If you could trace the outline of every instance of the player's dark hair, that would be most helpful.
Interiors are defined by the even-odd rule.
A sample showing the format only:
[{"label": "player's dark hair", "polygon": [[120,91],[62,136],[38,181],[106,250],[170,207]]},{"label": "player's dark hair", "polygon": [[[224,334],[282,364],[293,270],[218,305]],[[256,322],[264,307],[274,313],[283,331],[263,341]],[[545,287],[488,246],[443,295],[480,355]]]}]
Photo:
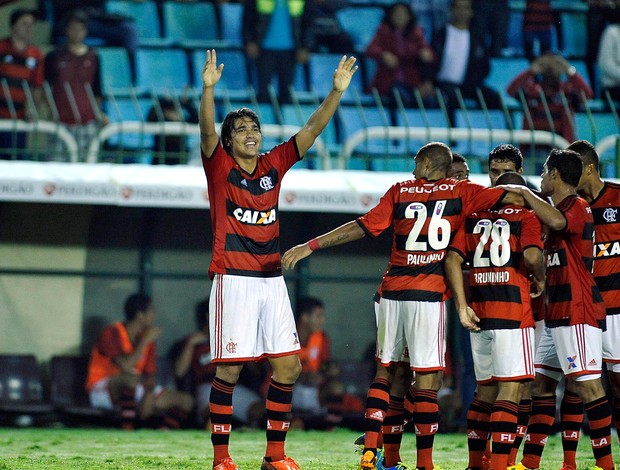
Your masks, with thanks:
[{"label": "player's dark hair", "polygon": [[452,152],[452,163],[467,163],[467,161],[461,154],[454,152]]},{"label": "player's dark hair", "polygon": [[524,177],[519,173],[512,171],[501,174],[496,181],[496,185],[502,185],[509,184],[516,185],[527,186],[527,183]]},{"label": "player's dark hair", "polygon": [[569,145],[566,150],[571,150],[577,152],[582,158],[584,165],[594,164],[598,171],[600,161],[599,156],[594,147],[589,141],[585,140],[577,140]]},{"label": "player's dark hair", "polygon": [[197,330],[202,330],[208,325],[209,317],[209,296],[196,304],[194,309],[195,317],[195,322]]},{"label": "player's dark hair", "polygon": [[124,308],[125,320],[128,322],[132,321],[136,317],[139,312],[145,312],[151,305],[152,301],[151,297],[141,293],[137,293],[129,296],[125,302]]},{"label": "player's dark hair", "polygon": [[440,142],[432,142],[421,147],[417,153],[416,157],[420,158],[423,160],[429,160],[431,163],[430,171],[440,171],[447,172],[452,162],[452,153],[450,149],[447,145]]},{"label": "player's dark hair", "polygon": [[580,154],[572,150],[565,150],[553,149],[550,153],[546,163],[548,171],[555,169],[557,170],[563,182],[571,186],[577,187],[583,170],[583,162]]},{"label": "player's dark hair", "polygon": [[523,161],[523,157],[521,151],[515,146],[511,144],[502,144],[497,146],[491,151],[489,155],[488,162],[489,167],[493,160],[500,162],[513,162],[515,166],[515,170],[517,171],[522,168]]},{"label": "player's dark hair", "polygon": [[297,300],[295,318],[297,322],[301,316],[307,313],[309,313],[314,309],[318,307],[320,308],[324,308],[324,304],[319,298],[313,297],[307,296],[309,297],[302,297]]},{"label": "player's dark hair", "polygon": [[232,143],[231,139],[235,121],[240,118],[249,117],[257,125],[260,131],[261,127],[258,115],[252,110],[248,108],[239,108],[228,113],[225,118],[221,126],[221,140],[223,148],[228,154],[232,155]]}]

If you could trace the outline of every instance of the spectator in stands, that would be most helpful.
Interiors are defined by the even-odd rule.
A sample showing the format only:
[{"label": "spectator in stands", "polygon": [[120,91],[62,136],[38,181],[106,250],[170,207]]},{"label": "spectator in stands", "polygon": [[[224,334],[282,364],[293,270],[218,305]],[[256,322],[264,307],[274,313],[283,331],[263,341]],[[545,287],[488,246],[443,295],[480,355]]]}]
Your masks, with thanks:
[{"label": "spectator in stands", "polygon": [[[0,119],[17,119],[30,120],[37,117],[37,109],[43,102],[42,86],[44,81],[44,65],[43,54],[40,49],[31,43],[32,33],[36,17],[36,11],[21,8],[13,11],[10,16],[10,35],[0,41],[0,55],[4,58],[0,63]],[[12,159],[14,154],[20,158],[26,157],[18,150],[26,148],[27,137],[25,132],[3,131],[0,135],[0,159]],[[28,98],[31,93],[32,101]]]},{"label": "spectator in stands", "polygon": [[479,35],[490,52],[493,57],[497,57],[501,56],[502,50],[505,46],[507,32],[510,14],[510,6],[508,0],[472,0],[473,12],[472,30],[475,34]]},{"label": "spectator in stands", "polygon": [[490,72],[490,60],[489,51],[482,36],[475,30],[469,29],[473,13],[470,0],[453,0],[451,11],[451,20],[447,27],[433,35],[432,48],[439,56],[435,78],[436,84],[441,90],[445,100],[451,124],[454,126],[455,111],[459,106],[458,92],[465,99],[470,99],[478,103],[478,89],[488,109],[501,109],[501,98],[497,91],[485,85],[484,81]]},{"label": "spectator in stands", "polygon": [[[524,108],[523,129],[530,129],[551,131],[562,136],[569,142],[576,140],[575,130],[574,113],[583,103],[583,98],[589,99],[593,98],[593,92],[584,79],[568,61],[560,55],[549,53],[534,60],[529,68],[520,73],[508,86],[507,91],[509,95],[520,99]],[[548,153],[548,147],[538,147],[535,153],[536,157]],[[530,117],[533,126],[530,126]],[[533,156],[531,151],[529,157]]]},{"label": "spectator in stands", "polygon": [[620,8],[612,13],[610,18],[611,22],[605,29],[601,38],[598,56],[598,63],[601,73],[600,81],[603,92],[603,98],[607,98],[605,92],[609,93],[610,98],[616,102],[620,102]]},{"label": "spectator in stands", "polygon": [[304,15],[304,33],[306,37],[305,43],[311,52],[324,52],[350,54],[354,52],[354,45],[351,37],[341,24],[336,15],[337,11],[347,6],[347,0],[307,0]]},{"label": "spectator in stands", "polygon": [[[184,96],[179,99],[167,97],[161,97],[157,98],[155,104],[148,113],[147,121],[154,122],[181,122],[189,124],[194,124],[198,123],[198,112],[196,107],[189,97]],[[171,165],[183,163],[187,163],[192,150],[188,141],[188,136],[175,134],[163,134],[154,136],[153,150],[155,154],[152,164],[157,164],[161,163]]]},{"label": "spectator in stands", "polygon": [[[209,325],[209,299],[207,298],[197,303],[195,307],[195,316],[196,330],[174,344],[169,353],[173,366],[177,389],[191,394],[196,399],[196,408],[199,424],[205,427],[209,417],[209,400],[212,384],[216,371],[216,367],[211,361]],[[233,418],[238,422],[244,424],[255,424],[262,419],[264,405],[263,400],[258,392],[242,383],[238,383],[233,398]],[[241,382],[244,378],[242,373]]]},{"label": "spectator in stands", "polygon": [[245,3],[243,19],[243,34],[246,56],[256,64],[258,75],[258,100],[262,102],[270,102],[269,86],[273,75],[278,77],[278,100],[282,103],[291,103],[290,89],[293,82],[297,63],[305,64],[308,60],[309,53],[305,40],[303,20],[304,16],[305,2],[301,0],[293,2],[282,0],[249,0]]},{"label": "spectator in stands", "polygon": [[617,14],[618,9],[620,9],[620,0],[587,0],[589,7],[587,13],[587,50],[585,59],[588,69],[590,83],[595,83],[597,76],[595,69],[596,62],[599,55],[599,47],[602,34],[606,27]]},{"label": "spectator in stands", "polygon": [[159,428],[178,428],[185,424],[188,413],[192,410],[194,403],[192,396],[188,393],[164,389],[156,384],[156,348],[155,341],[161,334],[161,329],[155,325],[155,311],[151,297],[141,294],[133,294],[127,298],[124,308],[125,320],[108,326],[103,331],[92,349],[87,378],[86,387],[92,406],[111,410],[120,406],[121,418],[121,426],[125,429],[134,429],[138,419],[142,421],[163,414],[158,424]]},{"label": "spectator in stands", "polygon": [[524,52],[526,57],[531,61],[541,55],[552,51],[552,38],[554,30],[555,16],[550,0],[527,0],[526,3],[523,18],[523,26]]},{"label": "spectator in stands", "polygon": [[404,2],[397,2],[387,8],[385,15],[365,53],[366,57],[374,59],[378,65],[372,84],[387,104],[394,104],[394,92],[398,91],[405,107],[417,107],[416,88],[425,107],[437,106],[435,90],[431,79],[434,65],[437,61],[437,57],[426,40],[422,29],[417,23],[417,17],[408,4]]},{"label": "spectator in stands", "polygon": [[[46,56],[45,63],[45,78],[51,86],[54,103],[53,112],[75,138],[78,144],[80,160],[85,160],[88,147],[99,126],[107,123],[107,118],[100,113],[100,105],[102,101],[99,68],[100,67],[97,51],[83,43],[87,33],[88,16],[81,10],[73,10],[65,24],[66,44],[55,49]],[[58,159],[63,149],[61,142],[57,142],[54,154],[54,159]]]},{"label": "spectator in stands", "polygon": [[[63,33],[65,25],[63,20],[70,12],[78,7],[87,13],[89,18],[88,25],[88,38],[98,39],[104,42],[105,47],[124,47],[128,52],[133,67],[135,53],[138,47],[138,35],[134,19],[126,16],[114,13],[106,13],[105,8],[105,0],[81,0],[77,2],[73,0],[39,0],[40,9],[45,12],[47,17],[52,17],[53,26],[52,41],[56,44],[60,44],[64,40]],[[128,0],[132,1],[143,1],[141,0]]]}]

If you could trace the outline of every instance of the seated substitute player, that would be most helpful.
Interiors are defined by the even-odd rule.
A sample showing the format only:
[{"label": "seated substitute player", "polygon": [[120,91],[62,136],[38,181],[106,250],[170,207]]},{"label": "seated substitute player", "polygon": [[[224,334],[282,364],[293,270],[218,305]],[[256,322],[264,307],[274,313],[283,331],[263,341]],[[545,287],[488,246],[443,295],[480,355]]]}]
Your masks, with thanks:
[{"label": "seated substitute player", "polygon": [[590,439],[597,467],[603,470],[615,469],[612,457],[610,432],[611,412],[601,378],[602,358],[602,333],[605,328],[605,310],[602,298],[592,275],[594,226],[591,208],[576,192],[583,169],[583,163],[579,154],[570,150],[552,150],[543,167],[541,186],[541,195],[550,197],[555,207],[550,206],[529,189],[521,186],[502,186],[507,190],[521,194],[543,223],[549,227],[550,232],[545,242],[547,261],[547,274],[545,290],[545,325],[536,354],[536,373],[532,393],[532,411],[529,421],[522,461],[509,468],[513,470],[534,469],[539,468],[543,450],[554,423],[556,404],[555,387],[563,375],[583,401],[590,425]]},{"label": "seated substitute player", "polygon": [[163,413],[162,427],[177,428],[184,424],[188,414],[193,409],[194,401],[190,394],[173,390],[166,390],[156,384],[156,349],[155,340],[161,335],[161,329],[154,325],[155,311],[151,298],[142,294],[135,294],[128,297],[124,305],[125,321],[109,325],[104,329],[92,350],[88,371],[86,386],[92,406],[111,410],[118,405],[121,410],[121,425],[126,429],[134,429],[137,419],[144,420],[155,414]]},{"label": "seated substitute player", "polygon": [[[469,408],[467,418],[468,425],[469,469],[481,470],[489,433],[492,441],[490,470],[504,470],[514,441],[522,382],[534,379],[534,321],[530,301],[530,282],[527,276],[532,276],[534,295],[539,296],[544,288],[545,272],[542,250],[541,225],[534,212],[521,206],[507,205],[498,209],[481,211],[468,216],[451,243],[445,262],[446,274],[450,283],[459,317],[463,325],[471,331],[471,346],[477,383],[477,393]],[[516,172],[508,172],[498,178],[497,184],[513,184],[526,185],[524,178]],[[462,267],[464,261],[469,265],[468,287],[470,298],[466,297]]]},{"label": "seated substitute player", "polygon": [[[340,245],[366,236],[375,237],[392,226],[394,232],[391,258],[381,286],[381,299],[379,305],[377,345],[377,372],[367,397],[365,448],[359,468],[372,470],[376,468],[378,437],[385,417],[388,411],[390,388],[403,353],[408,347],[411,369],[416,373],[413,421],[416,428],[417,467],[421,470],[433,470],[432,448],[439,421],[439,410],[437,392],[441,386],[441,377],[445,367],[445,302],[449,294],[443,268],[443,261],[451,238],[468,214],[503,203],[517,201],[496,188],[486,188],[466,180],[458,181],[445,177],[452,162],[452,153],[449,147],[439,142],[432,142],[422,147],[415,156],[415,179],[394,184],[381,199],[378,205],[363,216],[287,251],[282,258],[283,266],[288,269],[317,249]],[[397,467],[400,463],[388,461],[386,456],[383,467]]]}]

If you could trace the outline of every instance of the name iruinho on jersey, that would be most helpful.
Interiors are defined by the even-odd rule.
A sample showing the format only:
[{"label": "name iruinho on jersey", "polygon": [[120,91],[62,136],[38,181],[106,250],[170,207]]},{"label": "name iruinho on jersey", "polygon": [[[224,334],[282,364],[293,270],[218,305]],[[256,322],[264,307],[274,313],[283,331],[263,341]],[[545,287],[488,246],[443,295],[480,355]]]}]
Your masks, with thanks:
[{"label": "name iruinho on jersey", "polygon": [[428,264],[436,262],[442,261],[445,255],[445,251],[440,252],[424,254],[407,254],[407,264],[420,265]]},{"label": "name iruinho on jersey", "polygon": [[504,271],[500,272],[488,272],[474,273],[474,280],[476,284],[493,284],[508,283],[510,280],[510,275],[509,271]]},{"label": "name iruinho on jersey", "polygon": [[268,225],[276,222],[277,219],[276,214],[276,210],[272,209],[266,212],[240,208],[236,208],[233,212],[234,217],[241,222],[246,224],[259,225]]},{"label": "name iruinho on jersey", "polygon": [[412,194],[419,193],[419,194],[426,193],[431,193],[439,191],[453,191],[455,184],[449,184],[443,183],[445,184],[433,185],[414,186],[408,187],[401,187],[400,190],[401,193],[408,193]]}]

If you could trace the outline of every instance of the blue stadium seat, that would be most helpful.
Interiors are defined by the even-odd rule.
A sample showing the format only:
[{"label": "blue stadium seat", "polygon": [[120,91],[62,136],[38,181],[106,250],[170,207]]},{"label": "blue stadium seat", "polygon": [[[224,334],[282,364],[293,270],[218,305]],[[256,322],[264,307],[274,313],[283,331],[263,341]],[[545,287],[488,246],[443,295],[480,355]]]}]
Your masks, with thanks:
[{"label": "blue stadium seat", "polygon": [[218,20],[214,5],[210,2],[188,2],[166,1],[163,4],[163,36],[174,44],[187,48],[202,48],[217,47],[223,44],[218,39]]},{"label": "blue stadium seat", "polygon": [[161,28],[159,14],[157,8],[157,4],[151,0],[146,0],[138,2],[131,0],[107,0],[105,3],[105,8],[108,13],[115,13],[127,16],[133,18],[134,20],[138,35],[138,41],[140,46],[163,46],[172,44],[169,39],[164,39],[161,35]]},{"label": "blue stadium seat", "polygon": [[[340,129],[340,140],[343,145],[354,133],[369,127],[383,127],[392,126],[390,119],[385,110],[371,106],[355,106],[341,105],[338,109],[338,114]],[[399,141],[385,138],[369,139],[358,145],[354,153],[365,155],[370,157],[371,164],[369,169],[378,170],[384,170],[386,161],[394,156],[402,156],[406,151]]]},{"label": "blue stadium seat", "polygon": [[586,13],[582,12],[566,11],[560,12],[560,21],[562,44],[562,56],[569,58],[585,58],[586,54],[587,40],[587,18]]},{"label": "blue stadium seat", "polygon": [[[323,53],[311,53],[308,64],[310,81],[309,86],[310,90],[315,92],[319,99],[323,99],[332,90],[333,78],[334,72],[342,56],[341,54]],[[350,86],[343,95],[341,100],[343,104],[349,104],[359,102],[363,104],[373,103],[372,96],[364,94],[364,90],[362,74],[358,70],[353,76]]]},{"label": "blue stadium seat", "polygon": [[[217,58],[218,64],[223,63],[225,66],[220,80],[214,90],[217,97],[227,97],[232,100],[249,100],[252,93],[248,74],[248,70],[244,53],[240,50],[233,49],[227,50],[226,49],[217,51]],[[202,86],[202,71],[206,58],[206,52],[202,49],[196,49],[191,52],[191,56],[193,82],[193,86],[199,91]]]},{"label": "blue stadium seat", "polygon": [[[148,114],[153,104],[151,98],[132,98],[124,98],[108,99],[103,102],[103,110],[109,118],[110,122],[117,123],[127,121],[136,121],[145,122]],[[116,149],[134,152],[138,150],[152,149],[154,142],[153,135],[144,133],[122,133],[109,138],[107,143]],[[141,154],[139,160],[149,164],[147,160],[150,152]]]},{"label": "blue stadium seat", "polygon": [[136,75],[136,87],[141,91],[151,91],[158,94],[167,93],[171,90],[175,90],[180,92],[189,85],[191,85],[189,73],[188,60],[185,52],[180,49],[164,49],[155,48],[151,49],[139,49],[136,53],[135,59]]},{"label": "blue stadium seat", "polygon": [[100,77],[103,90],[107,93],[122,95],[128,95],[133,85],[131,73],[131,68],[128,54],[126,49],[121,47],[102,47],[97,49],[100,61]]},{"label": "blue stadium seat", "polygon": [[524,54],[523,22],[523,12],[521,11],[511,10],[509,14],[508,26],[508,30],[506,33],[506,47],[510,55],[515,56],[519,56]]},{"label": "blue stadium seat", "polygon": [[[437,127],[442,128],[449,127],[447,118],[440,109],[427,109],[425,110],[405,108],[398,111],[395,118],[395,124],[400,127],[423,128]],[[401,140],[401,144],[410,155],[414,155],[422,146],[428,143],[428,139],[408,139],[406,138]]]},{"label": "blue stadium seat", "polygon": [[373,38],[376,31],[384,16],[384,9],[379,6],[349,6],[337,11],[336,15],[342,26],[351,36],[355,48],[355,52],[359,53],[364,52]]},{"label": "blue stadium seat", "polygon": [[220,16],[221,38],[227,47],[236,47],[240,48],[243,46],[242,33],[242,19],[244,6],[243,3],[230,3],[226,2],[220,4]]},{"label": "blue stadium seat", "polygon": [[506,90],[508,86],[517,75],[522,72],[530,68],[530,62],[524,57],[497,57],[490,60],[490,72],[485,82],[489,86],[497,90],[500,94],[507,106],[512,109],[520,107],[518,100],[509,96]]},{"label": "blue stadium seat", "polygon": [[[476,129],[508,129],[503,111],[499,110],[489,110],[488,113],[482,110],[457,110],[455,116],[455,127],[459,128]],[[457,142],[453,149],[457,152],[465,156],[488,157],[489,152],[496,146],[505,142],[498,140],[490,139],[487,141],[474,141],[466,140]]]},{"label": "blue stadium seat", "polygon": [[[280,106],[280,111],[282,120],[282,124],[302,126],[306,123],[310,116],[316,109],[315,104],[284,104]],[[320,136],[332,156],[339,154],[340,146],[337,140],[336,121],[335,115],[330,121]],[[317,168],[317,166],[310,157],[317,155],[312,147],[306,158],[306,163],[305,167],[312,168]]]}]

